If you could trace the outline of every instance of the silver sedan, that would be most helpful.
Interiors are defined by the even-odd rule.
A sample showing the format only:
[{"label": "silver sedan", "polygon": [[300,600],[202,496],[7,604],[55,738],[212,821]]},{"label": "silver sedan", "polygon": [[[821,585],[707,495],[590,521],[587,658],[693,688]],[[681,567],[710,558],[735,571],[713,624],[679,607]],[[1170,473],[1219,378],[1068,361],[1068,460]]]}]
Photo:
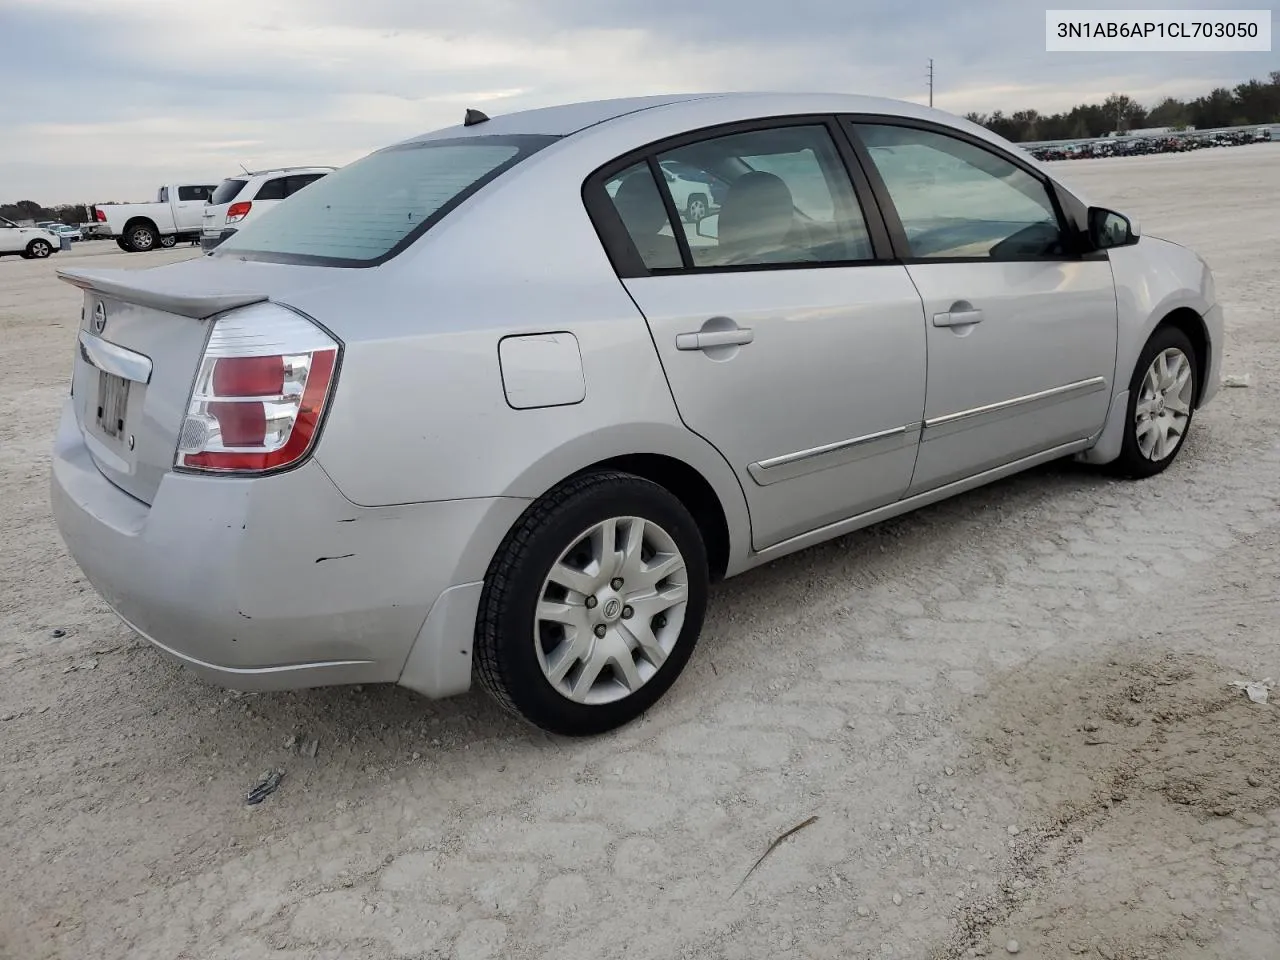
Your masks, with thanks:
[{"label": "silver sedan", "polygon": [[507,707],[549,732],[595,734],[632,720],[668,690],[694,652],[712,583],[798,550],[1057,458],[1075,457],[1137,479],[1161,472],[1177,458],[1195,414],[1218,390],[1224,326],[1209,268],[1189,249],[1141,233],[1132,218],[1089,203],[1016,147],[963,120],[907,103],[847,96],[750,94],[665,97],[579,104],[491,118],[469,110],[465,123],[374,152],[289,199],[202,259],[141,271],[61,270],[85,292],[72,388],[55,441],[52,502],[63,537],[86,576],[121,618],[160,649],[214,681],[246,690],[392,681],[435,698],[464,692],[476,677]]}]

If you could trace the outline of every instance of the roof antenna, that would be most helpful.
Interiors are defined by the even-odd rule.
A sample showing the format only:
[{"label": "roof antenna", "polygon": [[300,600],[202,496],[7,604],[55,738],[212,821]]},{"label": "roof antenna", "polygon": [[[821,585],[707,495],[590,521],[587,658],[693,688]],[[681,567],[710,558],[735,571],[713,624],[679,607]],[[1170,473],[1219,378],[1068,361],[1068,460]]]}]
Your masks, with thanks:
[{"label": "roof antenna", "polygon": [[250,170],[249,172],[247,168],[242,162],[238,162],[238,164],[246,175],[251,175]]},{"label": "roof antenna", "polygon": [[468,108],[465,114],[464,121],[464,126],[471,126],[486,122],[490,120],[488,116],[479,110]]}]

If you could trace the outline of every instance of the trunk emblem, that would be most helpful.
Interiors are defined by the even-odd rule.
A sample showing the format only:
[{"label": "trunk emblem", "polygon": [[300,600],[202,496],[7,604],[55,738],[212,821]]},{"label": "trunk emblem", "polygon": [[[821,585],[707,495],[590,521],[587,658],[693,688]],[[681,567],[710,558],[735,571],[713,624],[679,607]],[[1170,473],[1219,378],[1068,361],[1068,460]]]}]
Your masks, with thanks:
[{"label": "trunk emblem", "polygon": [[105,306],[102,301],[98,301],[95,305],[92,324],[93,330],[96,334],[100,334],[104,331],[107,320]]}]

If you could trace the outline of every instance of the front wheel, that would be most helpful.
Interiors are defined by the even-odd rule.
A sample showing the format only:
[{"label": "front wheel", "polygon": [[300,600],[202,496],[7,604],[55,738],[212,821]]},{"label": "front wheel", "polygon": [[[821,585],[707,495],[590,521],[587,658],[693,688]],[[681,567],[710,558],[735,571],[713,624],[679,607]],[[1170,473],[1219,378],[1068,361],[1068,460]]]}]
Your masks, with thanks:
[{"label": "front wheel", "polygon": [[573,736],[597,735],[632,721],[657,701],[671,686],[691,656],[703,624],[709,580],[705,546],[695,521],[680,501],[665,488],[627,473],[599,472],[570,479],[535,502],[510,531],[489,567],[476,624],[475,669],[481,682],[503,706],[548,732]]},{"label": "front wheel", "polygon": [[177,241],[177,235],[164,235],[159,238],[159,245],[164,248],[171,248],[175,246]]},{"label": "front wheel", "polygon": [[1198,393],[1197,358],[1195,349],[1187,335],[1177,328],[1165,327],[1156,331],[1143,349],[1131,380],[1124,439],[1120,456],[1111,466],[1114,472],[1133,478],[1145,478],[1160,473],[1174,462],[1188,434]]},{"label": "front wheel", "polygon": [[688,199],[686,210],[686,216],[689,222],[696,224],[706,216],[708,211],[708,203],[705,197],[700,194],[695,194]]},{"label": "front wheel", "polygon": [[36,259],[43,259],[48,257],[52,252],[52,246],[46,241],[38,239],[33,241],[28,245],[26,253],[29,258]]}]

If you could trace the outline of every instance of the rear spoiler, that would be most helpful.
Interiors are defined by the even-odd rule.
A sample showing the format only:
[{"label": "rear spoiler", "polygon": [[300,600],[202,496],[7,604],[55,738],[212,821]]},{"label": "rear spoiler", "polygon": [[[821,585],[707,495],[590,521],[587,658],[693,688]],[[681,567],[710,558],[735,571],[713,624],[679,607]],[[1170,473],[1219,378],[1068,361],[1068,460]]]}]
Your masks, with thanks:
[{"label": "rear spoiler", "polygon": [[58,278],[81,289],[126,302],[178,315],[202,320],[230,310],[268,300],[267,295],[258,293],[206,293],[192,292],[184,282],[183,289],[178,289],[164,277],[133,270],[88,270],[68,268],[56,270]]}]

